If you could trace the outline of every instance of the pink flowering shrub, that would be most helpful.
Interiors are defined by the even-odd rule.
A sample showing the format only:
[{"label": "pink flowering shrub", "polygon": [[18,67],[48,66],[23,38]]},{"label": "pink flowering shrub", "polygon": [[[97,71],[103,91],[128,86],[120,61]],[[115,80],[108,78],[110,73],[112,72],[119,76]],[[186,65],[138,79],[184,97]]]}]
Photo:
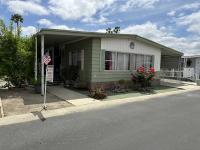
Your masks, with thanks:
[{"label": "pink flowering shrub", "polygon": [[133,73],[131,74],[132,78],[132,80],[135,84],[136,83],[140,84],[141,88],[145,88],[151,86],[151,83],[154,79],[156,75],[155,69],[152,67],[148,70],[147,69],[146,71],[144,66],[142,66],[138,68],[136,72],[137,73]]}]

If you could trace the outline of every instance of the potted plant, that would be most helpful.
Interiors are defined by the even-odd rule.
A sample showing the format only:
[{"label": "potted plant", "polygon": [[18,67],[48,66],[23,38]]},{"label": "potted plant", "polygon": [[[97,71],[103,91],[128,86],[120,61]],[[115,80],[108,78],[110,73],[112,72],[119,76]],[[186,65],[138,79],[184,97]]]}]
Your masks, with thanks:
[{"label": "potted plant", "polygon": [[41,81],[39,80],[34,80],[33,82],[35,93],[39,94],[40,92],[41,94]]}]

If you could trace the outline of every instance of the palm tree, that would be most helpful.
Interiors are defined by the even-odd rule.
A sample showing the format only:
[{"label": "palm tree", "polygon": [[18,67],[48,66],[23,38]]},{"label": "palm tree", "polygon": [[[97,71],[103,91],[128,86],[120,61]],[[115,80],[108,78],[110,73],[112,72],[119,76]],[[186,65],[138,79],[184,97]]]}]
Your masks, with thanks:
[{"label": "palm tree", "polygon": [[106,33],[110,34],[114,33],[113,32],[111,28],[107,28],[106,31]]},{"label": "palm tree", "polygon": [[115,33],[116,34],[120,32],[120,27],[118,26],[117,25],[114,29],[110,28],[110,27],[106,29],[106,33],[111,34]]},{"label": "palm tree", "polygon": [[118,33],[120,32],[120,27],[118,26],[116,26],[113,31],[113,32],[117,34]]},{"label": "palm tree", "polygon": [[19,14],[13,14],[11,17],[11,21],[15,22],[17,26],[17,35],[20,36],[20,23],[23,23],[23,17]]}]

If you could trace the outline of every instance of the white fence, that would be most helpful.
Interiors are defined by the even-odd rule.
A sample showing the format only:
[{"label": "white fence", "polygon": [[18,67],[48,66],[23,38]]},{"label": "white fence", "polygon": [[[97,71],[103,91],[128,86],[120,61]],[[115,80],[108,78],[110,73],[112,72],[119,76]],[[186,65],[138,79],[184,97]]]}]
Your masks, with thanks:
[{"label": "white fence", "polygon": [[173,70],[161,70],[160,75],[161,78],[171,79],[182,80],[188,80],[195,81],[200,79],[200,74],[195,73],[195,72],[190,69],[191,70],[186,69],[182,70],[181,71],[172,69]]}]

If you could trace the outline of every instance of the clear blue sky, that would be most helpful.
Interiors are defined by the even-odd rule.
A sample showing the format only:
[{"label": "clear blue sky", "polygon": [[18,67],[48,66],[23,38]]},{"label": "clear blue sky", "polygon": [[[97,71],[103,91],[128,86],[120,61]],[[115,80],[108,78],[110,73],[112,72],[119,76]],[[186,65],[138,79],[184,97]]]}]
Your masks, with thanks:
[{"label": "clear blue sky", "polygon": [[186,53],[186,55],[196,54],[200,54],[200,0],[0,0],[0,17],[8,24],[11,14],[18,13],[22,15],[24,19],[24,23],[22,25],[23,35],[29,35],[35,33],[37,27],[42,28],[52,28],[63,29],[80,30],[104,32],[107,27],[121,26],[121,33],[137,34],[181,51]]}]

